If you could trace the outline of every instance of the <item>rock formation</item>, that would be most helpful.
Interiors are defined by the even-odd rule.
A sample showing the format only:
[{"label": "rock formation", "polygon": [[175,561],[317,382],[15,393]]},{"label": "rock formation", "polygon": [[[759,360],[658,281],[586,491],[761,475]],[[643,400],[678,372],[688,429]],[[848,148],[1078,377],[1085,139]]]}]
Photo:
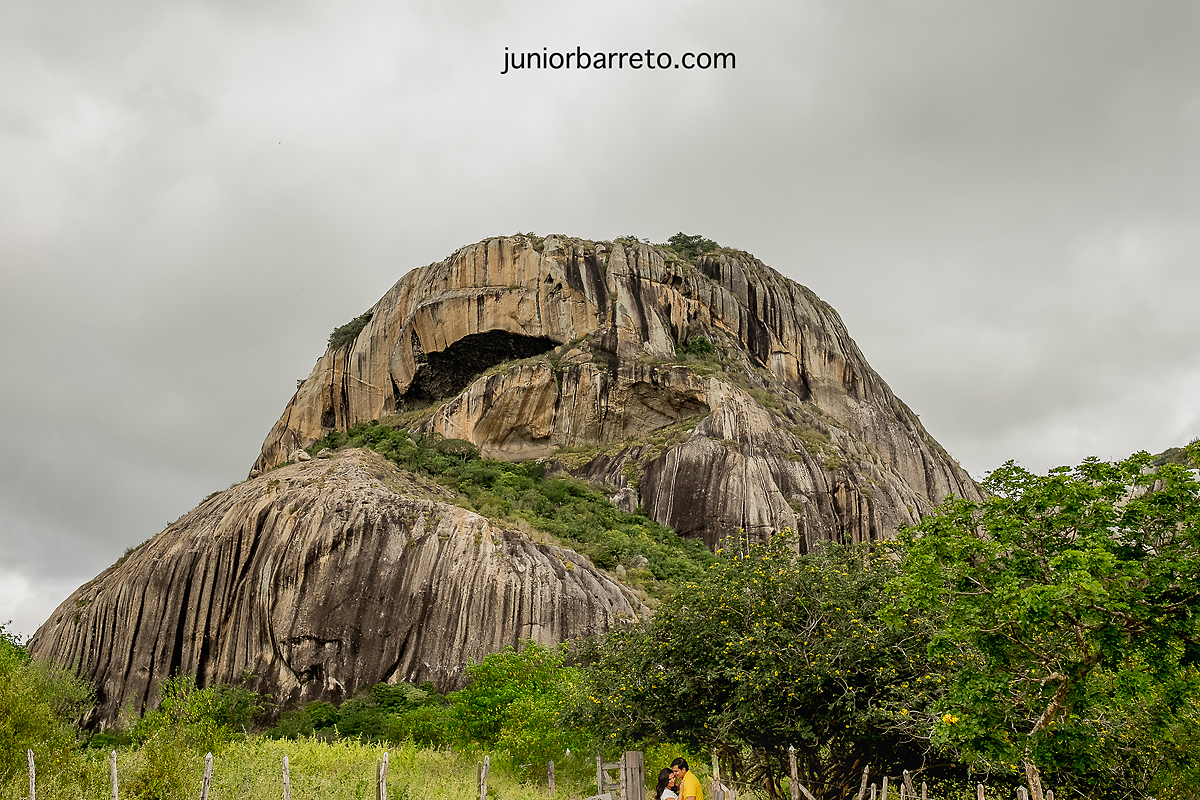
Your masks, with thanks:
[{"label": "rock formation", "polygon": [[753,538],[788,527],[803,532],[805,540],[870,540],[889,536],[951,494],[976,496],[977,487],[866,362],[834,310],[805,288],[778,274],[747,253],[721,249],[688,261],[669,249],[626,239],[610,243],[522,235],[485,240],[404,276],[374,307],[358,337],[324,353],[265,440],[254,469],[271,468],[333,429],[372,419],[390,419],[413,429],[471,441],[494,459],[545,459],[614,489],[631,488],[653,519],[712,545],[743,530]]},{"label": "rock formation", "polygon": [[[643,508],[652,518],[712,546],[730,536],[755,538],[788,527],[802,532],[801,544],[885,538],[950,494],[978,497],[977,488],[865,361],[832,308],[746,253],[721,248],[693,259],[630,239],[610,243],[520,235],[484,241],[404,276],[370,311],[340,331],[269,433],[248,481],[212,497],[69,597],[31,640],[32,654],[68,663],[98,686],[97,724],[112,723],[124,707],[156,702],[159,683],[174,672],[195,675],[201,685],[235,681],[246,669],[284,706],[315,699],[334,700],[381,681],[433,681],[443,690],[460,683],[463,664],[526,638],[549,644],[601,631],[643,610],[616,581],[571,550],[538,543],[447,502],[448,490],[398,468],[371,451],[304,452],[330,431],[377,419],[418,434],[468,440],[493,459],[533,459],[604,486],[621,509]],[[640,565],[636,554],[616,570]]]},{"label": "rock formation", "polygon": [[459,686],[464,664],[527,638],[546,644],[602,632],[642,610],[613,579],[571,550],[535,543],[520,533],[498,529],[480,516],[444,502],[446,490],[400,470],[372,451],[346,450],[333,457],[286,466],[216,494],[70,596],[34,636],[33,655],[69,664],[98,688],[95,724],[111,724],[125,707],[156,703],[160,681],[175,673],[195,676],[200,686],[236,682],[245,669],[260,677],[258,687],[283,706],[316,699],[337,701],[356,690],[383,681],[434,682],[443,691]]}]

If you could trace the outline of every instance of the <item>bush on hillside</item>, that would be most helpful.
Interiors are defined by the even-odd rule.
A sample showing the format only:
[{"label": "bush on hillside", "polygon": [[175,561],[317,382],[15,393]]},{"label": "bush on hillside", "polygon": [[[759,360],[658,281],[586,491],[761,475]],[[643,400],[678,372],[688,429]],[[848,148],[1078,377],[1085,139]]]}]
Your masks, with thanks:
[{"label": "bush on hillside", "polygon": [[36,763],[45,765],[56,764],[60,770],[76,763],[79,755],[77,722],[91,704],[93,694],[86,684],[62,668],[30,659],[27,650],[16,636],[0,624],[0,784],[26,773],[27,765],[26,750],[33,749]]},{"label": "bush on hillside", "polygon": [[328,341],[329,348],[335,350],[355,340],[373,316],[373,312],[369,311],[336,328],[330,335]]},{"label": "bush on hillside", "polygon": [[700,255],[715,250],[719,247],[716,242],[698,235],[690,235],[679,232],[668,239],[667,246],[687,260],[693,260]]}]

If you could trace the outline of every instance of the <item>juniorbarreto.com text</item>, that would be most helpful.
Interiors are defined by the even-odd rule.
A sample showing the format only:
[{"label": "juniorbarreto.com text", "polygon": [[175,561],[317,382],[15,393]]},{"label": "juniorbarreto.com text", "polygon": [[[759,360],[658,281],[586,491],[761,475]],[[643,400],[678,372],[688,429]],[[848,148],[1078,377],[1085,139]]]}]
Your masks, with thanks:
[{"label": "juniorbarreto.com text", "polygon": [[550,51],[546,46],[540,51],[513,51],[505,47],[502,75],[521,70],[562,69],[600,70],[643,69],[731,70],[736,68],[736,55],[732,53],[704,52],[699,53],[687,52],[677,57],[673,53],[648,50],[630,52],[586,51],[577,46],[573,51]]}]

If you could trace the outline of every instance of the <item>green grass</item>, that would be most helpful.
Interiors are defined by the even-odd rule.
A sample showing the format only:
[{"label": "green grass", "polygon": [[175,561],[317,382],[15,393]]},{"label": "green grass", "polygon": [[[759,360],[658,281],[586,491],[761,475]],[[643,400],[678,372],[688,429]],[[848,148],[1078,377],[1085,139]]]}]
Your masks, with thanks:
[{"label": "green grass", "polygon": [[[282,759],[288,757],[291,800],[375,800],[376,764],[387,752],[389,765],[387,785],[388,800],[459,800],[478,796],[477,769],[484,756],[482,751],[420,748],[410,743],[385,747],[349,739],[329,741],[310,739],[290,741],[251,736],[225,746],[215,754],[209,796],[210,800],[282,800]],[[82,761],[71,762],[64,773],[63,764],[38,764],[37,790],[38,800],[110,800],[109,750],[87,750]],[[499,766],[502,757],[492,754],[488,797],[503,800],[544,800],[549,794],[543,765],[523,779]],[[575,800],[595,794],[594,761],[589,754],[571,756],[556,764],[556,799]],[[182,778],[176,791],[162,796],[157,800],[197,800],[202,783],[204,753],[182,750],[173,761]],[[119,796],[125,800],[138,800],[132,790],[132,777],[146,765],[142,750],[123,748],[117,750]],[[680,751],[669,745],[654,745],[644,751],[649,798],[653,776]],[[941,781],[930,784],[930,796],[942,800],[974,800],[973,782],[969,787]],[[27,800],[29,778],[23,773],[0,785],[0,800]],[[985,796],[990,800],[1012,797],[1013,786],[1005,782],[987,781]],[[685,753],[707,790],[709,771],[706,758]],[[757,800],[766,797],[741,784],[737,795],[745,800]],[[889,797],[897,790],[893,779]]]},{"label": "green grass", "polygon": [[[210,800],[279,800],[282,796],[282,758],[288,756],[291,800],[375,800],[376,763],[387,752],[389,764],[387,788],[389,800],[459,800],[478,795],[476,776],[482,752],[419,748],[410,743],[387,748],[350,739],[327,741],[312,739],[290,741],[251,736],[221,748],[214,756]],[[39,800],[108,800],[111,796],[108,751],[89,750],[82,761],[73,762],[66,774],[54,763],[37,765],[37,794]],[[200,795],[205,754],[185,749],[176,753],[170,768],[178,772],[179,782],[153,800],[194,800]],[[548,797],[545,773],[524,780],[494,766],[489,778],[489,797],[523,800]],[[557,798],[582,798],[594,793],[594,772],[581,756],[572,763],[556,764]],[[135,777],[146,768],[145,749],[122,749],[117,751],[119,796],[135,799]],[[28,796],[28,777],[22,773],[0,787],[0,800],[25,800]]]}]

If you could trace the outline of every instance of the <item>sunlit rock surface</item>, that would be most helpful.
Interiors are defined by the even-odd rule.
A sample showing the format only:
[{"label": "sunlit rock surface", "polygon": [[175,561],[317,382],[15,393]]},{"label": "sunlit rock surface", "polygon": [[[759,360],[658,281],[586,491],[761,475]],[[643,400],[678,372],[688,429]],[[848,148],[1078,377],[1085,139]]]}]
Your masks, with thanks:
[{"label": "sunlit rock surface", "polygon": [[[976,486],[864,360],[835,311],[808,290],[743,252],[720,249],[689,263],[667,249],[627,240],[595,242],[560,237],[515,236],[486,240],[406,275],[372,308],[373,317],[355,341],[324,353],[269,434],[254,468],[267,469],[335,428],[400,414],[409,428],[472,441],[488,456],[506,459],[544,459],[616,489],[631,488],[652,518],[713,545],[744,530],[752,539],[786,527],[802,532],[807,546],[821,539],[868,540],[888,537],[951,494],[977,496]],[[715,359],[678,358],[675,351],[700,337],[713,343]]]}]

